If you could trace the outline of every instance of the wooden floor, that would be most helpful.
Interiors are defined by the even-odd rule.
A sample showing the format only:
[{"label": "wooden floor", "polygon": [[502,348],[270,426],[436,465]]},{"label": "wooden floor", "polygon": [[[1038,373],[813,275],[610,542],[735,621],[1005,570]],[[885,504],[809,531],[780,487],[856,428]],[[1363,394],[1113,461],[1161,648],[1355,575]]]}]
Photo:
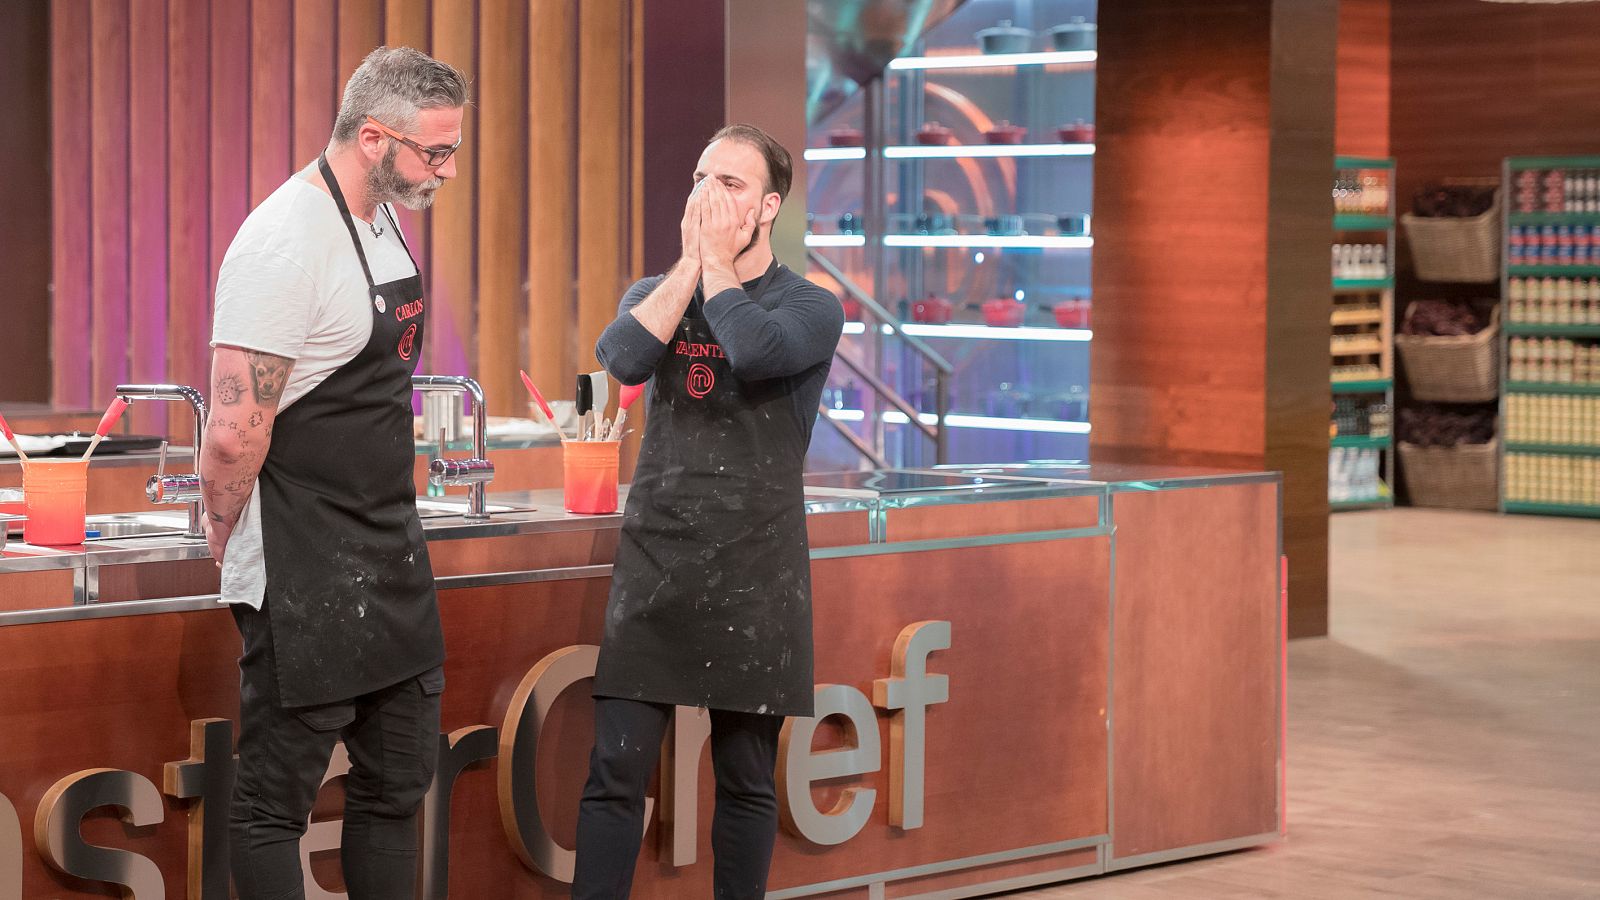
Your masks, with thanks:
[{"label": "wooden floor", "polygon": [[1216,898],[1600,898],[1600,521],[1405,510],[1335,515],[1332,524],[1332,636],[1290,644],[1289,835],[1280,845],[1012,895],[1033,900]]}]

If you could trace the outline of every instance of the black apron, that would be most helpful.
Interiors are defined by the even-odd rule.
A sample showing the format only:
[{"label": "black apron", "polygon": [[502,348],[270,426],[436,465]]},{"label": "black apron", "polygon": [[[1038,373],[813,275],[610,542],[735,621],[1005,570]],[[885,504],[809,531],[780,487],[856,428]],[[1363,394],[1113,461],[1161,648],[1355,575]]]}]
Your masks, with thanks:
[{"label": "black apron", "polygon": [[[368,284],[373,314],[371,338],[358,354],[276,417],[272,442],[259,478],[266,577],[265,612],[270,620],[281,703],[288,708],[347,700],[399,682],[443,664],[444,649],[431,566],[415,502],[412,380],[423,339],[424,310],[421,274],[376,286],[341,189],[324,158],[318,166],[346,225]],[[383,211],[404,246],[405,242],[391,213]]]},{"label": "black apron", "polygon": [[[796,420],[789,397],[799,378],[744,382],[735,377],[702,313],[698,294],[654,372],[648,395],[646,433],[626,505],[594,685],[595,695],[775,715],[810,716],[813,708],[811,593],[802,475],[810,422]],[[751,296],[758,303],[779,269],[772,263]]]}]

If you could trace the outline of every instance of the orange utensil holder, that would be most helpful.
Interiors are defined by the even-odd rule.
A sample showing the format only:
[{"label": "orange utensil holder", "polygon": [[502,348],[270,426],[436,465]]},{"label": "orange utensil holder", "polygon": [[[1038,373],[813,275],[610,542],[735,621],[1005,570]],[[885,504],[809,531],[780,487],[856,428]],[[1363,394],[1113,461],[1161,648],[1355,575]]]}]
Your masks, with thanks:
[{"label": "orange utensil holder", "polygon": [[618,503],[619,457],[620,441],[562,441],[565,509],[569,512],[581,514],[604,514],[617,512]]},{"label": "orange utensil holder", "polygon": [[25,466],[23,479],[27,520],[24,526],[24,539],[27,543],[42,546],[74,545],[83,543],[85,535],[88,460],[46,460],[34,459]]}]

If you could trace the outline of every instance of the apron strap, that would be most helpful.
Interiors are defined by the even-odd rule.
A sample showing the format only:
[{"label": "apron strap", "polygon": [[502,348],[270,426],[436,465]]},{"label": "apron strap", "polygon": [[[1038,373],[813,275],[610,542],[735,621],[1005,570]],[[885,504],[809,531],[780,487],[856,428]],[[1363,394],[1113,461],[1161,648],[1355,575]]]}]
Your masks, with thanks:
[{"label": "apron strap", "polygon": [[420,267],[414,257],[404,236],[403,231],[399,225],[391,203],[381,204],[381,208],[384,212],[407,254],[415,270],[420,274]]},{"label": "apron strap", "polygon": [[322,177],[329,189],[351,238],[364,275],[369,287],[369,292],[376,287],[360,239],[339,184],[323,154],[318,157],[318,167]]}]

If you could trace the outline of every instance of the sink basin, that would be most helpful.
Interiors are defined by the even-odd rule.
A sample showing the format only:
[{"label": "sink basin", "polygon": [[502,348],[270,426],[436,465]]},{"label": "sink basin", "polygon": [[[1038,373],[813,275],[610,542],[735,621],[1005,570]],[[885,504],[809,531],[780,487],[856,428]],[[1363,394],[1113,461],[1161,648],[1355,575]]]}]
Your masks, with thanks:
[{"label": "sink basin", "polygon": [[[463,497],[459,498],[430,498],[418,497],[416,503],[420,517],[425,518],[453,516],[463,516],[467,510],[467,499]],[[516,507],[493,504],[488,504],[485,511],[491,514],[516,511]]]},{"label": "sink basin", "polygon": [[87,542],[144,537],[180,536],[187,531],[187,518],[144,514],[113,514],[88,517],[86,521],[86,533],[99,532],[98,536],[86,537]]}]

